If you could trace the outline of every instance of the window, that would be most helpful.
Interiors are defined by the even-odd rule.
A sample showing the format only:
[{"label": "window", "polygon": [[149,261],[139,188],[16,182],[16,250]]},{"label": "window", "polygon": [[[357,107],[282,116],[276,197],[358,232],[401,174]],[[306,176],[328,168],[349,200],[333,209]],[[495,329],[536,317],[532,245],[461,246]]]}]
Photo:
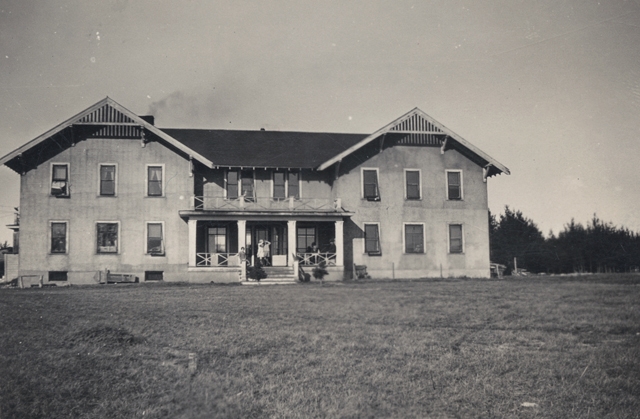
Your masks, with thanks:
[{"label": "window", "polygon": [[463,243],[462,224],[449,224],[449,253],[463,253]]},{"label": "window", "polygon": [[159,222],[147,222],[147,248],[146,253],[153,255],[164,255],[163,225],[163,223]]},{"label": "window", "polygon": [[227,253],[227,244],[226,227],[209,227],[208,230],[208,239],[209,253]]},{"label": "window", "polygon": [[274,172],[273,177],[273,199],[284,199],[290,197],[297,199],[300,197],[299,176],[299,172]]},{"label": "window", "polygon": [[292,197],[296,199],[300,198],[300,172],[288,172],[288,197]]},{"label": "window", "polygon": [[49,271],[48,274],[48,279],[50,282],[53,281],[67,281],[68,279],[68,275],[67,271]]},{"label": "window", "polygon": [[254,201],[255,199],[254,188],[254,184],[253,171],[241,171],[241,185],[242,189],[241,190],[242,194],[247,201]]},{"label": "window", "polygon": [[447,179],[447,200],[462,200],[463,195],[462,192],[462,171],[446,171]]},{"label": "window", "polygon": [[119,224],[116,222],[97,222],[97,253],[118,253],[118,246]]},{"label": "window", "polygon": [[286,196],[286,191],[285,172],[273,172],[273,199],[284,199]]},{"label": "window", "polygon": [[236,199],[243,195],[246,201],[255,201],[253,171],[249,170],[240,171],[232,170],[227,171],[226,186],[226,199]]},{"label": "window", "polygon": [[69,197],[69,164],[52,164],[51,191],[51,196],[64,197]]},{"label": "window", "polygon": [[163,196],[163,175],[164,167],[161,165],[147,165],[147,196]]},{"label": "window", "polygon": [[100,188],[99,192],[100,196],[115,196],[116,192],[116,166],[111,164],[100,164]]},{"label": "window", "polygon": [[316,231],[315,227],[297,227],[297,252],[301,253],[310,252],[314,244],[318,245],[317,244],[316,239]]},{"label": "window", "polygon": [[424,253],[424,228],[423,224],[404,224],[404,231],[405,253]]},{"label": "window", "polygon": [[145,271],[145,281],[162,281],[163,279],[163,271]]},{"label": "window", "polygon": [[237,199],[239,195],[239,171],[227,171],[227,189],[226,191],[227,195],[227,199]]},{"label": "window", "polygon": [[372,201],[376,201],[380,200],[378,184],[378,169],[366,169],[362,168],[363,193],[363,197],[368,200]]},{"label": "window", "polygon": [[417,200],[421,199],[420,171],[421,170],[405,170],[405,195],[406,199],[413,200]]},{"label": "window", "polygon": [[51,250],[50,250],[52,254],[63,254],[67,253],[67,222],[60,222],[56,221],[50,223],[51,227]]},{"label": "window", "polygon": [[364,224],[365,246],[365,253],[372,255],[377,255],[381,254],[380,242],[379,237],[379,224]]}]

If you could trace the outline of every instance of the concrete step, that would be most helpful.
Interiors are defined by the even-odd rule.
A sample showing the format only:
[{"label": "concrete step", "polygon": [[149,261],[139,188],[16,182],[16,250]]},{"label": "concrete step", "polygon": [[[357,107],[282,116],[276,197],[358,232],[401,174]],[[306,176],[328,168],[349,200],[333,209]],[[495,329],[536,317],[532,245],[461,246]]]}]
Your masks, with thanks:
[{"label": "concrete step", "polygon": [[[293,267],[276,267],[267,266],[263,268],[268,277],[263,279],[259,282],[272,284],[275,283],[293,283],[297,282],[297,278]],[[254,282],[248,282],[252,284],[256,282]]]}]

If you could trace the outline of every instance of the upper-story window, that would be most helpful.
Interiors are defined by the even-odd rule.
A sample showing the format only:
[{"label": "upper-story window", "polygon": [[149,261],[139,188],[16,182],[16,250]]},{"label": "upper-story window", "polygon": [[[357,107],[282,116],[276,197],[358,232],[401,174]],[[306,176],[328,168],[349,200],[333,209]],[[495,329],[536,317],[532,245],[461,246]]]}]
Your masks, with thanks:
[{"label": "upper-story window", "polygon": [[286,172],[273,172],[273,199],[282,199],[286,198]]},{"label": "upper-story window", "polygon": [[52,163],[51,180],[51,188],[50,192],[52,196],[63,197],[67,197],[70,195],[69,190],[69,163]]},{"label": "upper-story window", "polygon": [[362,190],[363,198],[372,201],[376,201],[380,200],[380,196],[378,184],[378,168],[362,168]]},{"label": "upper-story window", "polygon": [[405,198],[409,200],[417,200],[421,199],[421,171],[418,169],[405,169]]},{"label": "upper-story window", "polygon": [[116,196],[116,164],[100,164],[100,177],[99,196]]},{"label": "upper-story window", "polygon": [[300,194],[299,180],[299,172],[273,172],[273,199],[284,199],[288,197],[299,198]]},{"label": "upper-story window", "polygon": [[287,193],[288,197],[292,197],[296,199],[300,198],[300,172],[287,172],[287,189],[288,189]]},{"label": "upper-story window", "polygon": [[447,188],[447,200],[463,200],[463,187],[462,170],[446,170]]},{"label": "upper-story window", "polygon": [[254,178],[253,171],[249,170],[237,171],[239,170],[228,170],[226,178],[226,199],[236,199],[240,196],[244,196],[245,200],[253,201],[255,198]]},{"label": "upper-story window", "polygon": [[164,196],[164,185],[163,181],[164,175],[164,165],[147,165],[147,196],[151,196],[155,197]]}]

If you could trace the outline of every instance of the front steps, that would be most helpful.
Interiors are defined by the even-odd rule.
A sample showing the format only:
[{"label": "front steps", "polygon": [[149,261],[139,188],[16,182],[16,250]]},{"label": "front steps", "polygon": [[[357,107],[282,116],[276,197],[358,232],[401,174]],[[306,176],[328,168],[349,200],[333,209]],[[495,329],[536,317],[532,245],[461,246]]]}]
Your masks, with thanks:
[{"label": "front steps", "polygon": [[297,282],[297,278],[293,267],[270,267],[263,267],[263,269],[266,273],[267,277],[259,281],[247,281],[242,284],[256,284],[260,283],[265,284],[292,284]]}]

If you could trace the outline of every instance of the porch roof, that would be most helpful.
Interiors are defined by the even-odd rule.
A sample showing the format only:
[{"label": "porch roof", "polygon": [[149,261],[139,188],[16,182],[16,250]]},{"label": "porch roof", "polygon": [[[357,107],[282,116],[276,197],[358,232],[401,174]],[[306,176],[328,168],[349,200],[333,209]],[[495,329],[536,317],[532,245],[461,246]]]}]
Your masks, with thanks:
[{"label": "porch roof", "polygon": [[181,218],[186,219],[211,220],[215,219],[220,220],[236,220],[240,219],[250,221],[287,221],[291,220],[300,221],[337,221],[352,217],[356,213],[345,211],[284,211],[248,211],[226,210],[180,210],[179,214]]}]

